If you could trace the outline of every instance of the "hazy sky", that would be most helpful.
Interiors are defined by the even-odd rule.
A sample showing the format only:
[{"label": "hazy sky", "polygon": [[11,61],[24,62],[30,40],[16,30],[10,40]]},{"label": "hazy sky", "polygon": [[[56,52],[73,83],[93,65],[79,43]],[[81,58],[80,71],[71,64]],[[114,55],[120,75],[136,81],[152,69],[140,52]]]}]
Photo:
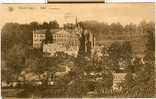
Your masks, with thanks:
[{"label": "hazy sky", "polygon": [[67,22],[75,22],[75,19],[77,15],[78,21],[92,20],[96,20],[100,22],[105,22],[111,24],[109,23],[115,22],[119,22],[124,25],[130,23],[130,22],[138,24],[139,22],[143,20],[150,21],[154,21],[154,4],[150,3],[135,3],[129,4],[120,3],[116,4],[28,4],[30,5],[26,4],[1,4],[0,7],[0,30],[4,24],[8,22],[28,23],[33,22],[31,21],[36,21],[40,23],[44,21],[48,21],[57,20],[60,25]]}]

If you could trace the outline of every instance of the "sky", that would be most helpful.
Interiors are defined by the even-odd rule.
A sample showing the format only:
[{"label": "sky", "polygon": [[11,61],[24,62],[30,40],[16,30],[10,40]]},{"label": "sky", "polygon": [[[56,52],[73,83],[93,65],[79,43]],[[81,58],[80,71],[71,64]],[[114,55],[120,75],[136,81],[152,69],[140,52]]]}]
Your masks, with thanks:
[{"label": "sky", "polygon": [[152,3],[120,3],[106,4],[102,4],[98,3],[96,4],[0,4],[0,30],[4,25],[5,23],[10,22],[15,22],[23,24],[24,23],[29,23],[33,21],[36,21],[40,23],[44,22],[44,21],[48,22],[50,21],[57,20],[58,22],[61,26],[65,23],[69,22],[74,23],[77,16],[78,21],[95,20],[99,22],[104,22],[110,24],[113,22],[119,22],[123,25],[125,25],[129,23],[133,23],[137,24],[141,21],[143,20],[148,21],[154,21],[155,17],[154,19],[155,12],[154,14],[155,7],[154,9],[155,5]]}]

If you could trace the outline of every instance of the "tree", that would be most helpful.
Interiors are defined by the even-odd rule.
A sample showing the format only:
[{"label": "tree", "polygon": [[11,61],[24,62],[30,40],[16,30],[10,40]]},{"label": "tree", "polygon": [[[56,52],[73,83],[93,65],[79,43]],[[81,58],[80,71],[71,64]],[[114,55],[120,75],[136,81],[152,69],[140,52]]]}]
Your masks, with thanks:
[{"label": "tree", "polygon": [[87,48],[86,53],[87,55],[90,59],[91,53],[91,46],[90,35],[92,35],[88,32],[86,35],[86,50]]},{"label": "tree", "polygon": [[67,95],[70,97],[82,97],[87,94],[87,87],[85,79],[86,80],[85,76],[86,78],[85,73],[86,73],[85,69],[88,62],[86,58],[86,54],[85,47],[86,47],[85,42],[86,39],[85,38],[84,29],[83,32],[81,34],[80,41],[80,45],[77,58],[76,58],[74,63],[75,67],[73,67],[72,71],[74,75],[73,76],[75,77],[72,77],[71,83],[67,90]]},{"label": "tree", "polygon": [[146,46],[148,51],[154,51],[155,49],[155,35],[154,30],[155,32],[154,23],[153,22],[149,22],[148,24],[148,28],[147,26],[146,30],[144,30],[146,33],[146,40],[147,38]]},{"label": "tree", "polygon": [[31,24],[21,24],[20,27],[21,32],[22,30],[22,35],[20,35],[21,37],[19,38],[23,39],[22,43],[26,45],[30,48],[31,48],[33,40],[32,42],[33,38],[31,37],[33,36],[32,33],[33,35],[33,30],[31,26]]},{"label": "tree", "polygon": [[[26,24],[21,25],[16,23],[7,23],[2,29],[2,51],[3,55],[2,57],[5,61],[5,71],[7,76],[6,77],[6,80],[12,80],[16,80],[17,79],[17,75],[25,68],[25,59],[27,58],[28,54],[28,50],[31,44],[31,40],[30,36],[32,32],[31,33],[31,28]],[[15,75],[8,76],[11,75],[10,74],[11,73]]]},{"label": "tree", "polygon": [[[7,80],[17,80],[18,76],[25,67],[26,69],[25,62],[26,57],[25,52],[27,50],[23,49],[23,47],[18,45],[14,45],[11,49],[10,48],[5,59],[6,63],[5,67],[6,69],[6,75],[8,74],[8,76],[6,76],[6,81]],[[10,79],[7,78],[7,77],[11,78],[9,76],[13,77]],[[10,75],[10,71],[11,73],[14,75]]]},{"label": "tree", "polygon": [[59,25],[57,21],[55,19],[54,21],[50,21],[49,24],[49,28],[52,29],[58,29],[59,27]]},{"label": "tree", "polygon": [[129,68],[132,64],[131,65],[132,56],[133,52],[132,54],[132,48],[130,42],[126,41],[124,42],[123,42],[121,51],[122,53],[122,55],[121,56],[123,61],[125,62],[123,66],[125,67],[123,68]]},{"label": "tree", "polygon": [[131,23],[129,24],[128,24],[124,27],[124,31],[129,34],[132,35],[132,33],[136,33],[137,27],[135,24]]},{"label": "tree", "polygon": [[49,29],[49,23],[47,22],[43,22],[42,26],[41,24],[42,28],[43,29]]},{"label": "tree", "polygon": [[143,71],[138,73],[138,82],[142,82],[144,84],[140,84],[139,88],[143,88],[143,89],[140,94],[141,96],[146,97],[154,97],[155,95],[155,86],[154,88],[155,84],[155,67],[154,69],[155,65],[155,54],[154,56],[155,52],[154,54],[155,50],[155,41],[154,28],[154,24],[153,22],[149,22],[147,26],[150,26],[143,31],[146,33],[147,33],[147,37],[146,48],[145,54],[146,54],[144,59],[145,63],[144,66]]},{"label": "tree", "polygon": [[86,84],[86,82],[80,78],[78,77],[79,78],[75,78],[75,80],[72,80],[72,82],[68,88],[67,91],[67,95],[68,97],[81,98],[87,94],[87,89],[88,91]]},{"label": "tree", "polygon": [[123,30],[124,29],[122,25],[118,22],[119,23],[112,23],[110,26],[110,30],[113,34],[115,36],[121,34],[122,34]]},{"label": "tree", "polygon": [[30,25],[31,29],[32,27],[32,30],[35,30],[40,29],[40,24],[39,23],[34,21],[35,22],[31,22]]},{"label": "tree", "polygon": [[86,50],[85,41],[86,41],[84,31],[81,33],[80,41],[80,45],[78,53],[78,58],[82,58],[86,55],[85,48]]},{"label": "tree", "polygon": [[[142,98],[150,98],[155,97],[155,86],[154,88],[155,82],[155,71],[154,66],[155,68],[154,59],[154,43],[155,45],[154,41],[154,37],[153,32],[154,34],[154,29],[150,28],[152,27],[147,27],[150,25],[148,25],[144,22],[143,22],[141,23],[140,23],[142,27],[142,32],[146,34],[147,38],[146,37],[147,41],[145,55],[144,59],[145,63],[146,64],[141,64],[141,67],[136,70],[133,74],[131,72],[130,74],[128,73],[126,78],[124,82],[121,84],[123,88],[122,93],[125,97],[129,97]],[[151,24],[150,26],[152,26]],[[137,63],[136,65],[138,65]]]},{"label": "tree", "polygon": [[20,25],[16,23],[7,23],[7,25],[6,23],[2,29],[2,51],[6,52],[7,50],[8,52],[8,48],[9,49],[13,46],[15,45],[13,44],[17,44],[21,42],[22,41],[23,41],[21,37],[22,36],[22,32],[20,28]]},{"label": "tree", "polygon": [[112,43],[110,47],[109,48],[108,52],[109,56],[109,61],[111,62],[108,62],[112,64],[110,64],[111,68],[117,72],[119,71],[119,64],[120,54],[121,50],[120,52],[121,46],[121,44],[119,43]]},{"label": "tree", "polygon": [[115,72],[120,72],[120,68],[124,68],[124,69],[131,65],[132,54],[132,50],[130,42],[126,41],[125,41],[121,43],[112,43],[112,44],[109,49],[108,52],[109,56],[109,60],[110,62],[108,63],[112,63],[110,65],[112,66],[113,70],[117,71]]},{"label": "tree", "polygon": [[45,43],[52,43],[53,41],[52,32],[51,34],[49,27],[46,31],[46,36]]},{"label": "tree", "polygon": [[66,23],[66,25],[65,23],[63,28],[68,30],[69,29],[74,29],[75,28],[75,24],[70,23]]}]

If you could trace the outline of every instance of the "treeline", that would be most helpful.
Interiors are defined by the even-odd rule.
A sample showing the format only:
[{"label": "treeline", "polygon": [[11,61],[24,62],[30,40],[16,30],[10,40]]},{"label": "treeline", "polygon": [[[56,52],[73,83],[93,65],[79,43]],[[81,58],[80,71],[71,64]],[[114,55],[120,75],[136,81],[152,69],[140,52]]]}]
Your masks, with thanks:
[{"label": "treeline", "polygon": [[[89,91],[94,89],[98,93],[94,97],[150,97],[154,97],[155,92],[154,85],[155,81],[154,80],[154,62],[155,42],[154,23],[150,22],[149,23],[145,22],[140,23],[140,25],[136,26],[141,32],[146,34],[146,41],[145,64],[141,64],[139,60],[132,64],[131,63],[132,55],[133,51],[131,50],[131,46],[129,42],[125,42],[121,44],[114,42],[108,49],[103,47],[102,53],[101,62],[96,61],[96,59],[88,59],[85,54],[84,43],[85,39],[86,38],[82,36],[80,40],[81,44],[80,45],[79,54],[77,58],[74,58],[65,54],[62,52],[56,53],[55,57],[47,58],[42,57],[42,50],[32,49],[32,31],[35,29],[54,29],[59,28],[58,22],[54,21],[55,24],[49,26],[50,22],[41,24],[36,23],[38,22],[33,22],[29,24],[7,23],[3,28],[1,32],[2,40],[1,39],[2,47],[2,81],[4,80],[8,81],[17,80],[22,71],[32,72],[38,75],[43,74],[45,71],[54,73],[58,71],[58,66],[62,63],[67,64],[63,62],[65,59],[70,62],[74,62],[73,67],[69,74],[66,75],[61,78],[57,78],[55,88],[47,92],[45,92],[48,87],[43,86],[32,92],[36,87],[33,86],[33,84],[30,84],[31,87],[26,88],[27,92],[31,92],[30,94],[35,93],[39,91],[42,93],[43,97],[50,95],[49,97],[82,97],[87,96]],[[101,35],[105,36],[105,33],[117,33],[113,35],[119,35],[117,34],[127,30],[128,32],[133,33],[132,31],[136,29],[127,29],[125,30],[126,26],[119,25],[119,23],[115,25],[105,25],[104,23],[94,22],[89,23],[85,22],[79,22],[80,26],[84,29],[90,30],[94,33],[102,33],[96,36]],[[106,94],[102,93],[105,91],[111,93],[111,89],[113,84],[112,70],[118,71],[119,67],[119,63],[122,62],[126,63],[125,65],[129,68],[127,71],[126,80],[120,85],[124,88],[121,93]],[[102,74],[101,77],[102,79],[95,82],[89,82],[93,79],[95,79],[99,77],[90,78],[89,74],[92,72],[98,74]],[[73,28],[70,23],[70,27],[66,26],[69,28]],[[108,52],[109,56],[107,56],[105,52]],[[47,82],[46,78],[43,82]],[[27,89],[32,89],[28,91]]]},{"label": "treeline", "polygon": [[[30,57],[31,55],[29,50],[32,48],[32,32],[33,30],[44,29],[58,29],[59,27],[59,26],[58,22],[54,20],[54,21],[40,23],[36,22],[32,22],[29,24],[8,23],[5,24],[1,31],[1,35],[2,37],[1,41],[2,47],[2,62],[5,66],[4,67],[8,66],[11,64],[15,64],[15,67],[19,65],[21,66],[21,65],[23,66],[25,58]],[[129,33],[135,34],[139,33],[146,34],[153,33],[154,29],[154,23],[152,22],[148,22],[142,21],[138,26],[134,24],[128,24],[125,26],[123,26],[119,23],[113,23],[109,25],[105,23],[93,21],[86,21],[82,22],[77,23],[84,29],[90,30],[91,31],[96,34],[96,36],[95,34],[97,40],[101,40],[99,39],[105,40],[104,37],[110,34],[115,37],[115,35],[118,35],[124,33],[128,34]],[[64,28],[71,29],[78,25],[74,24],[66,23],[68,24],[64,24]],[[31,52],[35,52],[36,51],[31,51]],[[36,52],[40,52],[42,51],[38,51]],[[41,54],[37,54],[35,55],[39,55]],[[10,58],[12,59],[9,59]],[[14,62],[11,62],[12,61]],[[17,64],[18,63],[20,64]]]},{"label": "treeline", "polygon": [[[40,57],[42,56],[42,52],[39,48],[39,50],[35,49],[32,49],[33,35],[33,30],[44,29],[54,29],[59,28],[59,25],[56,20],[48,22],[42,22],[44,23],[40,24],[37,22],[32,22],[29,24],[10,23],[6,23],[3,27],[1,31],[1,35],[2,53],[2,79],[6,80],[16,80],[17,76],[25,68],[27,64],[27,60],[33,60],[33,57]],[[35,60],[37,60],[36,58]],[[12,75],[13,74],[15,75]]]},{"label": "treeline", "polygon": [[91,31],[95,34],[97,40],[110,39],[118,39],[119,35],[120,36],[122,37],[120,38],[119,39],[125,39],[126,36],[133,35],[131,36],[140,35],[145,35],[146,30],[153,30],[154,28],[154,22],[149,22],[143,21],[138,24],[138,25],[131,23],[128,24],[124,26],[118,22],[116,23],[106,24],[108,23],[93,21],[86,21],[82,22],[79,22],[79,23],[82,27]]}]

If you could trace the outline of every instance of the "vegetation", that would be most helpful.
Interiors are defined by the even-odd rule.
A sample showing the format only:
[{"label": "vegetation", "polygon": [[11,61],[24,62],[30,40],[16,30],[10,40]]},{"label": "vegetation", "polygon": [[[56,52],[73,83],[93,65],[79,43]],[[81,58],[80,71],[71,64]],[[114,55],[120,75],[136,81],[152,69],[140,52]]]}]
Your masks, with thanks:
[{"label": "vegetation", "polygon": [[135,72],[133,74],[131,70],[128,74],[127,72],[126,81],[121,84],[123,86],[122,95],[126,96],[124,97],[129,97],[146,98],[154,98],[155,96],[155,80],[154,82],[155,76],[155,71],[154,67],[155,67],[154,59],[155,47],[154,49],[155,43],[154,30],[154,26],[148,25],[142,23],[142,25],[146,25],[147,26],[143,26],[144,32],[145,34],[146,32],[147,38],[146,47],[145,56],[144,58],[145,64],[133,64],[137,67],[139,66]]},{"label": "vegetation", "polygon": [[[21,93],[17,94],[17,97],[30,97],[34,96],[41,97],[90,97],[89,93],[92,92],[91,97],[146,97],[154,97],[154,77],[154,54],[155,46],[154,23],[142,21],[138,26],[131,23],[123,27],[120,23],[113,23],[109,25],[105,23],[101,23],[94,21],[87,21],[78,23],[82,28],[80,39],[80,45],[77,58],[68,55],[63,52],[56,52],[53,57],[44,57],[41,49],[32,49],[32,31],[40,29],[46,29],[46,39],[45,43],[53,42],[52,38],[51,29],[59,29],[59,24],[55,21],[48,22],[50,23],[45,22],[41,24],[36,22],[32,22],[29,24],[7,23],[3,28],[1,33],[2,37],[1,44],[2,42],[2,81],[17,81],[21,75],[26,83],[23,87],[24,90]],[[143,39],[147,40],[144,61],[144,65],[139,59],[132,62],[134,52],[133,47],[133,43],[127,39],[130,35],[142,35]],[[92,57],[91,49],[91,45],[89,41],[89,34],[84,33],[86,30],[93,33],[98,40],[114,40],[114,42],[108,47],[103,47],[101,51],[101,56],[97,56],[99,52],[94,52]],[[124,81],[120,85],[123,89],[119,92],[115,92],[112,90],[113,82],[113,72],[120,73],[127,73]],[[28,74],[35,75],[35,77],[39,77],[39,79],[42,83],[42,85],[35,85],[31,82],[35,79],[28,80],[26,76],[24,76]],[[62,65],[65,65],[71,67],[71,69],[68,73],[64,72],[64,74],[58,77],[54,74],[61,72],[62,70]],[[65,24],[64,27],[66,29],[71,29],[75,28],[75,24]],[[50,86],[48,85],[48,81],[52,81],[55,83]],[[125,41],[119,43],[115,40],[122,40],[121,39]],[[41,79],[44,74],[45,74],[44,79]],[[120,69],[124,67],[124,70]]]}]

